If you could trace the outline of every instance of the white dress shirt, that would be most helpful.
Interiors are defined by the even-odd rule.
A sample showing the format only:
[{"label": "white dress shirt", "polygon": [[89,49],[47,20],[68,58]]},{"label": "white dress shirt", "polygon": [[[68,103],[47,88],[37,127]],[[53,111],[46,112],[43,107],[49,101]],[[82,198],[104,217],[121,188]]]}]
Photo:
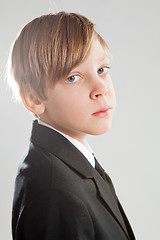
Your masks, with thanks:
[{"label": "white dress shirt", "polygon": [[83,144],[77,140],[61,132],[50,125],[44,122],[39,119],[38,122],[40,124],[47,127],[52,129],[59,133],[65,137],[67,139],[82,153],[87,159],[94,168],[95,168],[95,164],[94,153],[91,148],[86,139],[84,140]]}]

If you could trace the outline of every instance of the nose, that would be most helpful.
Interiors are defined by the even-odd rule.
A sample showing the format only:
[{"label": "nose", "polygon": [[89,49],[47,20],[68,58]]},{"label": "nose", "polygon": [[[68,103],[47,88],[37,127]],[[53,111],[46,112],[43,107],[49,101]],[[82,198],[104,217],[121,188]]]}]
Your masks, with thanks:
[{"label": "nose", "polygon": [[93,89],[90,94],[90,98],[94,100],[95,100],[99,97],[101,96],[105,96],[108,92],[108,88],[107,87],[104,83],[100,82],[93,88]]}]

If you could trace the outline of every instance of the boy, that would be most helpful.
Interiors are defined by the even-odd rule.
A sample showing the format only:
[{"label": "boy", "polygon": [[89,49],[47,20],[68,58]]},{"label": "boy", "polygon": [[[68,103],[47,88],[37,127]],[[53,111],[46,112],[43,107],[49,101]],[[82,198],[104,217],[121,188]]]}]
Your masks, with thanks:
[{"label": "boy", "polygon": [[83,16],[73,13],[58,12],[60,13],[42,16],[30,22],[23,28],[13,46],[11,57],[11,68],[12,74],[18,86],[20,95],[25,107],[38,117],[33,124],[30,147],[19,169],[16,181],[13,205],[12,230],[14,240],[57,240],[61,239],[78,240],[131,240],[135,239],[128,221],[115,193],[111,180],[98,163],[85,139],[86,134],[101,135],[110,129],[115,105],[115,94],[109,72],[109,50],[107,45],[95,30],[93,23]]}]

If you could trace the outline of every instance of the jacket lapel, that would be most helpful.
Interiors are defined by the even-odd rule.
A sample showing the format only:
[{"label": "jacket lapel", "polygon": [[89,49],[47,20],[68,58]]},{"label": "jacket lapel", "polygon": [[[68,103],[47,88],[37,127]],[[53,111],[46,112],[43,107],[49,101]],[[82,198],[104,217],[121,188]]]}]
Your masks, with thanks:
[{"label": "jacket lapel", "polygon": [[94,172],[94,178],[97,188],[102,199],[107,205],[111,214],[119,224],[126,235],[128,239],[128,233],[122,216],[118,207],[118,201],[116,195],[114,195],[112,188],[109,183],[102,178],[96,170]]},{"label": "jacket lapel", "polygon": [[31,138],[31,142],[34,144],[46,149],[47,150],[52,153],[72,168],[84,177],[89,179],[93,179],[97,187],[99,193],[104,202],[106,203],[108,207],[110,212],[115,219],[120,225],[121,227],[128,237],[126,228],[122,217],[118,208],[117,199],[112,186],[109,186],[112,184],[107,184],[99,174],[91,165],[80,151],[71,143],[63,136],[57,132],[47,127],[40,125],[36,119],[33,124],[33,126]]}]

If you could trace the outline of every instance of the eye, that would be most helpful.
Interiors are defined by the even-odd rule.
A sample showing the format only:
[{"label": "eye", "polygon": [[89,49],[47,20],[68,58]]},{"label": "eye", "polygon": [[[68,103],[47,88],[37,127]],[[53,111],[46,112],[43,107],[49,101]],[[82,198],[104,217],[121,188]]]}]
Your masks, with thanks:
[{"label": "eye", "polygon": [[66,81],[68,83],[74,83],[82,79],[82,77],[78,75],[73,75],[69,77],[68,77]]},{"label": "eye", "polygon": [[109,66],[105,66],[103,67],[99,69],[98,69],[97,73],[100,74],[107,73],[109,71],[107,70],[111,68]]}]

